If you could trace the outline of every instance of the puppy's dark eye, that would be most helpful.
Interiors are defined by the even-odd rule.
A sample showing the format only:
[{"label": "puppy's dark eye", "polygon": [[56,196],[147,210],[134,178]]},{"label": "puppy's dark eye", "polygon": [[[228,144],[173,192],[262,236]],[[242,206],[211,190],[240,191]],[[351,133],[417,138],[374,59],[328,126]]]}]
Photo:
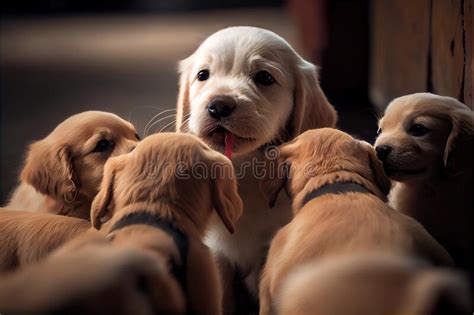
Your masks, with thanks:
[{"label": "puppy's dark eye", "polygon": [[382,129],[379,127],[377,130],[377,136],[378,136],[382,133]]},{"label": "puppy's dark eye", "polygon": [[267,71],[258,71],[254,77],[254,81],[258,84],[266,86],[273,85],[271,84],[275,83],[275,80],[271,74]]},{"label": "puppy's dark eye", "polygon": [[420,124],[414,124],[408,129],[408,133],[414,136],[419,137],[423,136],[430,132],[431,130],[424,126]]},{"label": "puppy's dark eye", "polygon": [[105,152],[113,148],[114,144],[110,141],[106,139],[102,139],[98,141],[93,151],[91,152],[98,153]]},{"label": "puppy's dark eye", "polygon": [[209,71],[210,70],[204,69],[202,70],[200,70],[197,75],[197,79],[200,81],[204,81],[208,79],[210,74]]}]

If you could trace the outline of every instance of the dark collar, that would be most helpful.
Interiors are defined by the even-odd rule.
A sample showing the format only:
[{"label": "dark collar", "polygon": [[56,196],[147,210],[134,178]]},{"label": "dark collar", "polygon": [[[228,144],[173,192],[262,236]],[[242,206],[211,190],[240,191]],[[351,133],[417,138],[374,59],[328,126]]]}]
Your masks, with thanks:
[{"label": "dark collar", "polygon": [[165,232],[172,237],[173,240],[179,251],[181,263],[179,264],[174,263],[173,266],[172,272],[176,279],[180,284],[184,292],[186,293],[186,276],[187,256],[189,244],[187,236],[182,231],[176,227],[171,222],[160,217],[143,210],[126,215],[115,223],[109,233],[132,225],[148,225],[159,229]]},{"label": "dark collar", "polygon": [[373,194],[368,189],[360,184],[352,182],[335,182],[337,183],[327,184],[322,186],[312,191],[306,195],[301,206],[302,207],[312,200],[323,195],[328,194],[341,194],[351,192],[368,193]]}]

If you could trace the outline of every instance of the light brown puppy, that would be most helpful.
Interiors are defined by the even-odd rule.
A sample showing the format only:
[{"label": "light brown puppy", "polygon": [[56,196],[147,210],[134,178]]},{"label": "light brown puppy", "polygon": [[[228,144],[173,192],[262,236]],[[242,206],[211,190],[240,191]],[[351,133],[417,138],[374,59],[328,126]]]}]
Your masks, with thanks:
[{"label": "light brown puppy", "polygon": [[387,253],[366,253],[327,258],[321,261],[307,264],[302,266],[290,274],[284,282],[276,302],[279,315],[420,315],[448,314],[453,315],[470,314],[471,303],[468,284],[462,275],[447,269],[437,268],[431,268],[420,261]]},{"label": "light brown puppy", "polygon": [[0,310],[7,313],[20,314],[131,314],[143,315],[162,314],[163,304],[183,302],[176,301],[162,288],[155,288],[153,279],[160,278],[163,273],[159,259],[141,251],[111,247],[105,239],[103,243],[89,243],[80,248],[63,248],[37,264],[33,264],[6,275],[0,275]]},{"label": "light brown puppy", "polygon": [[417,222],[387,206],[384,202],[390,186],[374,150],[368,143],[356,140],[347,134],[334,129],[325,128],[305,132],[289,143],[280,146],[279,162],[288,170],[287,177],[281,176],[272,182],[269,187],[270,201],[274,200],[279,191],[285,186],[292,198],[294,216],[293,220],[279,231],[272,242],[260,285],[260,314],[269,314],[272,310],[274,298],[288,273],[306,262],[343,254],[376,250],[385,250],[390,252],[420,256],[435,264],[452,264],[449,255]]},{"label": "light brown puppy", "polygon": [[109,157],[126,153],[133,149],[139,139],[135,129],[132,124],[111,113],[95,111],[87,111],[70,117],[57,126],[47,137],[32,144],[28,151],[26,160],[20,176],[20,185],[14,192],[7,207],[13,209],[47,212],[86,219],[90,219],[90,206],[102,180],[103,166]]},{"label": "light brown puppy", "polygon": [[0,208],[0,272],[10,271],[20,266],[39,261],[66,242],[83,233],[92,227],[90,222],[86,220],[61,216],[52,214],[35,213],[20,211],[12,211]]},{"label": "light brown puppy", "polygon": [[474,142],[474,112],[466,106],[453,98],[440,96],[428,93],[418,93],[398,98],[392,101],[387,108],[384,117],[379,121],[380,133],[375,144],[379,157],[383,162],[386,173],[395,183],[389,197],[390,206],[418,220],[452,255],[457,265],[472,272],[473,264],[472,254],[473,250],[473,202],[472,166]]},{"label": "light brown puppy", "polygon": [[[226,28],[209,36],[192,55],[180,63],[180,87],[177,105],[177,130],[197,135],[213,148],[233,155],[232,161],[239,176],[239,192],[243,199],[245,210],[234,235],[229,235],[222,224],[214,224],[208,233],[206,242],[226,266],[237,269],[238,274],[244,278],[248,288],[257,298],[260,269],[269,244],[276,231],[291,219],[289,200],[284,196],[271,211],[260,189],[261,178],[256,165],[265,161],[264,149],[269,143],[278,144],[290,140],[307,129],[335,126],[337,118],[336,112],[326,98],[319,84],[317,68],[299,55],[283,38],[268,30],[252,27],[239,26]],[[231,273],[225,278],[235,278]]]},{"label": "light brown puppy", "polygon": [[195,136],[175,133],[163,133],[150,136],[139,143],[133,152],[109,159],[105,167],[104,178],[100,191],[94,200],[92,208],[92,225],[106,233],[112,244],[123,247],[129,247],[148,252],[159,257],[168,277],[166,281],[168,287],[179,286],[186,301],[185,309],[194,314],[220,314],[222,293],[216,265],[208,248],[201,242],[210,219],[215,211],[230,232],[234,232],[234,226],[242,211],[242,202],[237,193],[236,181],[231,162],[224,155],[212,150]]}]

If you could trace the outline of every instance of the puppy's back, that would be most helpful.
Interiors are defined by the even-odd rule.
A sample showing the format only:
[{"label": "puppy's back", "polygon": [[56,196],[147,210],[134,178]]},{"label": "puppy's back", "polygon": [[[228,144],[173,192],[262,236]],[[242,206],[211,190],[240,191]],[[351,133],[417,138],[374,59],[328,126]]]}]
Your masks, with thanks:
[{"label": "puppy's back", "polygon": [[444,248],[436,242],[422,226],[414,220],[398,212],[373,195],[348,193],[349,194],[326,196],[309,203],[301,209],[292,221],[278,232],[273,241],[269,253],[268,260],[278,261],[278,264],[266,268],[276,269],[273,291],[274,292],[281,277],[285,278],[287,269],[306,260],[357,252],[378,251],[385,251],[402,254],[408,254],[422,258],[436,265],[453,266],[452,260]]},{"label": "puppy's back", "polygon": [[283,284],[276,304],[280,314],[303,315],[317,314],[324,315],[334,315],[338,314],[351,315],[372,315],[459,314],[467,314],[470,307],[470,295],[467,281],[458,273],[446,269],[429,267],[424,262],[386,252],[368,252],[356,254],[329,258],[321,261],[313,261],[291,272]]},{"label": "puppy's back", "polygon": [[0,249],[0,271],[5,271],[13,269],[18,266],[37,261],[67,241],[77,236],[90,228],[90,222],[80,219],[49,214],[34,213],[19,211],[12,211],[4,209],[0,209]]}]

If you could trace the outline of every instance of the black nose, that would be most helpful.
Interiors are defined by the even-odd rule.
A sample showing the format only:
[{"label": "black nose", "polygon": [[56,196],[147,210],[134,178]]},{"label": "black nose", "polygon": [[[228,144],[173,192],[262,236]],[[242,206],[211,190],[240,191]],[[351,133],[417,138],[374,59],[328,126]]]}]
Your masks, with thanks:
[{"label": "black nose", "polygon": [[378,160],[384,161],[392,150],[392,146],[382,145],[381,146],[377,146],[375,149],[377,154],[377,157],[380,159]]},{"label": "black nose", "polygon": [[209,113],[212,118],[218,119],[223,118],[228,116],[232,113],[236,106],[236,102],[232,97],[226,96],[219,96],[221,97],[216,97],[210,101],[207,108]]}]

